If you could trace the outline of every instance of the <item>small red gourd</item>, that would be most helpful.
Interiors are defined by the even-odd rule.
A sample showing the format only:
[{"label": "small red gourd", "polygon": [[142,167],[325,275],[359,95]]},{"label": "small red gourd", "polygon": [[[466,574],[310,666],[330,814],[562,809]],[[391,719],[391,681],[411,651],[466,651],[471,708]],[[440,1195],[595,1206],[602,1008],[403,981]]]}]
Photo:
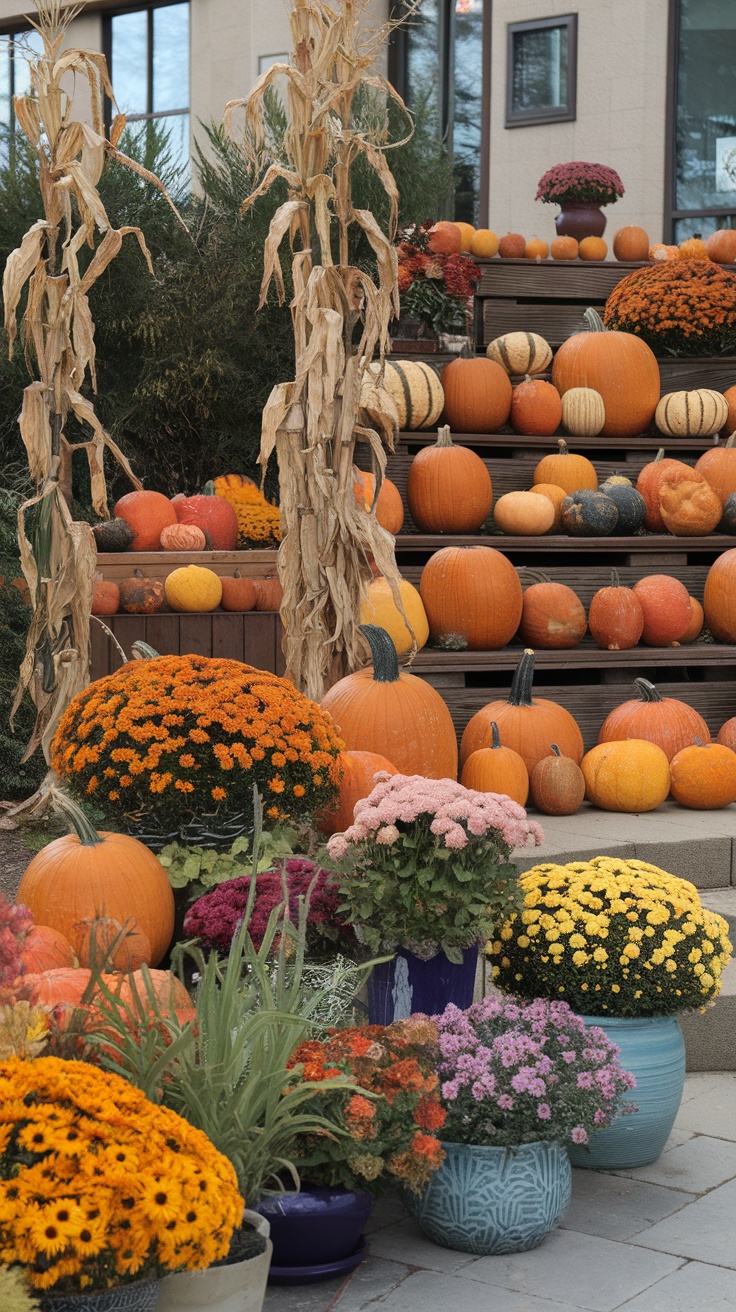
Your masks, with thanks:
[{"label": "small red gourd", "polygon": [[120,607],[120,588],[114,581],[103,579],[101,575],[94,580],[91,614],[101,616],[110,616],[116,614]]},{"label": "small red gourd", "polygon": [[222,592],[221,605],[223,610],[230,611],[246,612],[254,609],[257,597],[257,591],[254,579],[241,577],[240,571],[236,569],[232,577],[221,577]]},{"label": "small red gourd", "polygon": [[548,436],[556,432],[562,420],[562,404],[559,393],[552,384],[543,380],[528,378],[513,390],[510,414],[510,422],[515,432],[522,434]]},{"label": "small red gourd", "polygon": [[563,756],[557,744],[551,743],[551,754],[542,758],[531,773],[530,786],[531,795],[534,806],[545,815],[572,815],[578,811],[584,799],[585,793],[585,779],[579,765],[569,757]]},{"label": "small red gourd", "polygon": [[641,637],[644,625],[644,615],[641,603],[634,590],[620,584],[618,573],[615,569],[611,576],[611,585],[598,591],[592,599],[588,616],[588,625],[591,635],[599,648],[612,651],[627,650],[636,646]]}]

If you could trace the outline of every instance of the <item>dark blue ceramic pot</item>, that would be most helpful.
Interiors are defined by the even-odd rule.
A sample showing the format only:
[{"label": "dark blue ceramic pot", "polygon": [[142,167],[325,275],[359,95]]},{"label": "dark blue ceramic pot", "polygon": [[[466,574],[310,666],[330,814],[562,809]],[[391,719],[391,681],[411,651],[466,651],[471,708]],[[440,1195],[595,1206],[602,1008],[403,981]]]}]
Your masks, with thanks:
[{"label": "dark blue ceramic pot", "polygon": [[386,1025],[417,1013],[432,1015],[440,1014],[448,1004],[453,1003],[461,1009],[469,1007],[473,1000],[478,950],[476,944],[464,950],[462,964],[452,963],[442,951],[428,960],[422,960],[403,947],[398,948],[395,957],[390,961],[374,967],[367,983],[370,1024]]},{"label": "dark blue ceramic pot", "polygon": [[373,1199],[369,1194],[336,1187],[306,1187],[299,1192],[275,1195],[261,1200],[255,1209],[269,1221],[273,1249],[272,1268],[298,1267],[311,1268],[329,1266],[356,1251],[373,1204]]}]

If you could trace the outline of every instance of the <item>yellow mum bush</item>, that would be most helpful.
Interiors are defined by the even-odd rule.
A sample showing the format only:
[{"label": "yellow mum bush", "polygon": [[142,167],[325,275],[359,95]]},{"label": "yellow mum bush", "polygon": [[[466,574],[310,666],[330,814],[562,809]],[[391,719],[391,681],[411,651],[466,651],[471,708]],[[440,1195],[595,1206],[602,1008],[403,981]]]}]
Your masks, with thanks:
[{"label": "yellow mum bush", "polygon": [[720,992],[722,972],[732,953],[726,920],[702,906],[696,886],[645,862],[598,856],[587,862],[536,865],[520,877],[525,902],[521,914],[510,918],[486,950],[493,961],[493,979],[502,989],[526,997],[561,998],[577,1011],[592,1015],[643,1016],[669,1014],[701,1006]]},{"label": "yellow mum bush", "polygon": [[243,476],[229,474],[215,478],[212,485],[215,494],[228,500],[235,510],[238,522],[238,547],[269,547],[279,543],[281,536],[279,507],[271,504],[253,481]]},{"label": "yellow mum bush", "polygon": [[21,1264],[32,1286],[60,1293],[102,1289],[141,1279],[161,1277],[171,1271],[203,1269],[227,1255],[233,1230],[240,1224],[243,1206],[233,1167],[203,1133],[169,1110],[155,1105],[122,1078],[81,1062],[42,1057],[34,1061],[13,1059],[0,1064],[0,1265]]}]

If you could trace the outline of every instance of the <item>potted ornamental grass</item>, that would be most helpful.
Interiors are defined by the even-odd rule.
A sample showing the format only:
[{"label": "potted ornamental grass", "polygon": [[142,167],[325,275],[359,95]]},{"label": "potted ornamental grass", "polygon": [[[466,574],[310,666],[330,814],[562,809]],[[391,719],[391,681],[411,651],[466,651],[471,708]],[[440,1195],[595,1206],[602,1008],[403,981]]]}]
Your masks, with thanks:
[{"label": "potted ornamental grass", "polygon": [[554,219],[558,235],[572,236],[579,241],[588,236],[602,237],[606,224],[606,218],[600,207],[615,203],[625,192],[620,176],[614,169],[597,163],[574,161],[550,167],[540,178],[535,198],[545,203],[557,203],[560,207],[560,214]]},{"label": "potted ornamental grass", "polygon": [[468,789],[453,780],[379,773],[371,794],[356,804],[353,825],[328,839],[326,864],[339,873],[341,908],[366,952],[376,957],[392,952],[393,959],[374,966],[368,980],[369,1020],[382,1025],[418,1012],[429,1014],[441,1011],[450,1000],[463,1007],[472,1002],[479,942],[517,908],[519,896],[517,872],[509,859],[512,848],[537,845],[543,840],[540,825],[528,820],[525,810],[507,797]]},{"label": "potted ornamental grass", "polygon": [[520,877],[525,902],[521,913],[513,915],[488,946],[496,985],[518,996],[563,999],[582,1015],[587,1025],[602,1027],[621,1050],[622,1064],[635,1073],[637,1113],[595,1134],[587,1146],[573,1148],[574,1165],[618,1170],[648,1164],[660,1155],[672,1129],[684,1088],[685,1050],[677,1013],[705,1006],[719,994],[723,972],[732,952],[726,920],[703,907],[695,885],[642,861],[599,856],[589,861],[535,866]]},{"label": "potted ornamental grass", "polygon": [[408,1204],[428,1237],[445,1247],[478,1254],[496,1254],[523,1251],[537,1246],[562,1218],[571,1197],[571,1167],[566,1145],[585,1145],[594,1131],[630,1109],[625,1097],[635,1084],[633,1076],[619,1065],[617,1048],[599,1027],[588,1028],[566,1003],[539,999],[528,1003],[489,997],[463,1011],[451,1005],[435,1020],[439,1034],[439,1070],[442,1098],[447,1113],[441,1136],[445,1159],[418,1198],[408,1193]]}]

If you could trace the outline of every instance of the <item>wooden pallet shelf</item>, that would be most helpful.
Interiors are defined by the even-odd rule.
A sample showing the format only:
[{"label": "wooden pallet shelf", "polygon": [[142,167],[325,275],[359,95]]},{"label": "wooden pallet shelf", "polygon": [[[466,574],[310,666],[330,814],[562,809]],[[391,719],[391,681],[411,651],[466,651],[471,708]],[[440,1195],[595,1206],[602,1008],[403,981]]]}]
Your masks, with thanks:
[{"label": "wooden pallet shelf", "polygon": [[175,568],[193,563],[201,564],[221,576],[231,576],[235,569],[239,569],[243,577],[262,578],[275,575],[276,569],[277,551],[256,549],[229,552],[215,551],[205,551],[193,553],[181,552],[140,552],[98,553],[97,566],[105,579],[117,582],[130,578],[138,568],[147,577],[163,581]]},{"label": "wooden pallet shelf", "polygon": [[[736,668],[736,646],[704,642],[675,647],[637,647],[623,651],[601,651],[588,636],[578,647],[566,650],[537,650],[535,654],[535,669],[538,674],[543,671],[575,670],[596,674],[625,671],[674,667],[685,670],[716,667],[730,669]],[[514,670],[524,649],[521,645],[510,645],[498,651],[442,651],[425,647],[416,655],[411,667],[412,672],[425,677],[448,673],[458,674],[458,663],[462,663],[464,678],[480,673]]]}]

